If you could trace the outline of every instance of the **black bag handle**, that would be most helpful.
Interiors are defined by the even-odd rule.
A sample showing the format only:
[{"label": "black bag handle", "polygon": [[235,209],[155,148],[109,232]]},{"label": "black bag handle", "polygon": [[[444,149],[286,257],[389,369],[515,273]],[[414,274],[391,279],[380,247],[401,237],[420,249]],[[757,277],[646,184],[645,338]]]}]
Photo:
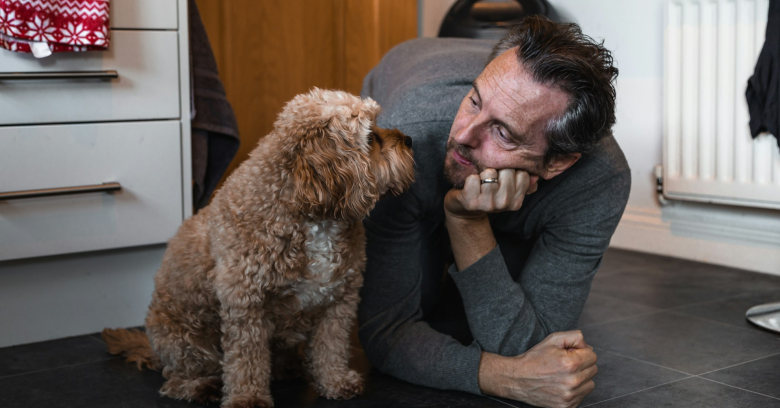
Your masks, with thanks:
[{"label": "black bag handle", "polygon": [[[548,11],[548,6],[546,2],[542,0],[515,0],[519,5],[523,16],[538,14],[546,15]],[[475,4],[482,0],[458,0],[453,5],[448,13],[450,15],[461,18],[472,16],[471,11]],[[501,2],[485,2],[482,4],[500,7]]]},{"label": "black bag handle", "polygon": [[537,14],[546,15],[550,14],[550,5],[544,0],[515,0],[516,4],[512,2],[480,2],[480,0],[457,0],[450,8],[441,25],[438,36],[466,36],[461,35],[463,31],[474,30],[500,30],[511,24],[517,23],[524,17]]}]

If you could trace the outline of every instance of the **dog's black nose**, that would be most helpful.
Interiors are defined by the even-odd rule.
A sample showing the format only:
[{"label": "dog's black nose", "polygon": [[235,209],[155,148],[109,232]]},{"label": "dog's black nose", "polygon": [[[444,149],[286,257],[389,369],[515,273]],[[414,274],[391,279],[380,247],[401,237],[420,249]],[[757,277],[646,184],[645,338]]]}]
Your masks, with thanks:
[{"label": "dog's black nose", "polygon": [[412,138],[408,136],[404,136],[404,142],[406,146],[411,148],[412,146]]}]

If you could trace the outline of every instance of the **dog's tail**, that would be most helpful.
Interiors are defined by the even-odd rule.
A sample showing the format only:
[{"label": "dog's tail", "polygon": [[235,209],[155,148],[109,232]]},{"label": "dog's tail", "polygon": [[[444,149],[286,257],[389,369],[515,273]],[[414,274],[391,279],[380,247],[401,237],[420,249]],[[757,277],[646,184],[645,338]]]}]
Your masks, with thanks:
[{"label": "dog's tail", "polygon": [[135,363],[139,370],[143,370],[144,366],[152,370],[159,371],[162,365],[159,358],[154,352],[148,338],[144,332],[136,329],[111,329],[105,328],[100,335],[107,345],[109,354],[124,356],[127,362]]}]

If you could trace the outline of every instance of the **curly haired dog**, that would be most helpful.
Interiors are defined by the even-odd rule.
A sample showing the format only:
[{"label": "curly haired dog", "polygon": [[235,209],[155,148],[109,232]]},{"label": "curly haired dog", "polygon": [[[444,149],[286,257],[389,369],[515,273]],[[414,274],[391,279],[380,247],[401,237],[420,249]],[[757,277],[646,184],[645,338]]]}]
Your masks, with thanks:
[{"label": "curly haired dog", "polygon": [[278,117],[273,129],[225,182],[208,206],[182,224],[169,244],[155,282],[155,289],[146,320],[146,332],[107,329],[102,333],[111,353],[125,355],[129,361],[161,370],[166,379],[160,394],[179,399],[203,402],[222,400],[222,407],[271,407],[273,403],[269,387],[272,369],[272,354],[305,346],[304,364],[319,394],[327,398],[349,398],[363,391],[362,376],[348,367],[350,331],[354,323],[365,262],[365,240],[362,220],[385,192],[399,193],[412,183],[414,166],[410,139],[398,131],[377,128],[373,123],[380,108],[376,102],[343,92],[315,89],[290,100]]}]

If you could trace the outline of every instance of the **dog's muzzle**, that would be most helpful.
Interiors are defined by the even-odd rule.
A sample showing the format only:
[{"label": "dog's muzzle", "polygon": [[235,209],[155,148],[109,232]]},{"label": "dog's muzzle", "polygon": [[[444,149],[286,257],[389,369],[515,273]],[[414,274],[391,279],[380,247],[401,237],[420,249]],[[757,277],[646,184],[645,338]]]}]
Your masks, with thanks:
[{"label": "dog's muzzle", "polygon": [[404,143],[407,147],[411,148],[413,143],[412,140],[412,138],[408,136],[404,136]]}]

